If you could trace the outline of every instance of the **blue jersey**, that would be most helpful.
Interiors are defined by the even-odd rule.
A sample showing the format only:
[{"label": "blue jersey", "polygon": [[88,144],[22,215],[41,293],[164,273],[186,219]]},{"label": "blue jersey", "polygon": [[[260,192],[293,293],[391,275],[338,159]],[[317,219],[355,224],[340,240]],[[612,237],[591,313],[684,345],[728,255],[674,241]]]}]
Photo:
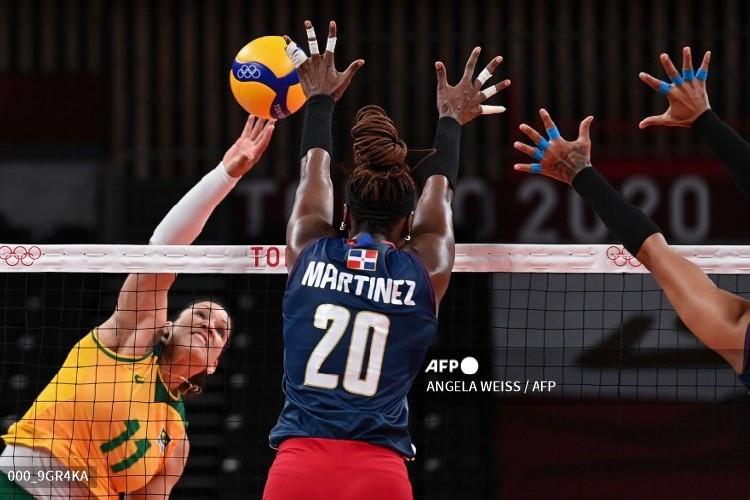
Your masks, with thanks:
[{"label": "blue jersey", "polygon": [[284,335],[284,370],[283,385],[285,403],[277,424],[270,433],[270,445],[276,448],[289,437],[308,437],[362,441],[390,448],[409,458],[415,456],[408,430],[407,394],[437,331],[435,294],[427,272],[416,256],[396,249],[391,243],[374,241],[369,234],[364,234],[356,241],[339,238],[322,238],[303,250],[289,275],[283,303]]}]

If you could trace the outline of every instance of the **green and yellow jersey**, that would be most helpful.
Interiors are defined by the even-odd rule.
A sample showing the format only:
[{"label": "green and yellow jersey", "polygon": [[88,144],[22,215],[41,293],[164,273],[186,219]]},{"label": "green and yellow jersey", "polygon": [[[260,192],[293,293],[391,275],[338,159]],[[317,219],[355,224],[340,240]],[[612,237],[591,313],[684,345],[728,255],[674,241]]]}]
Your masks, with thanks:
[{"label": "green and yellow jersey", "polygon": [[170,392],[161,378],[158,361],[160,347],[142,357],[122,356],[100,344],[95,328],[74,346],[57,374],[39,395],[31,407],[19,421],[12,425],[3,437],[6,443],[46,450],[72,470],[85,470],[89,479],[88,488],[99,498],[118,498],[119,493],[136,491],[142,488],[163,468],[166,457],[187,432],[184,405],[181,397]]}]

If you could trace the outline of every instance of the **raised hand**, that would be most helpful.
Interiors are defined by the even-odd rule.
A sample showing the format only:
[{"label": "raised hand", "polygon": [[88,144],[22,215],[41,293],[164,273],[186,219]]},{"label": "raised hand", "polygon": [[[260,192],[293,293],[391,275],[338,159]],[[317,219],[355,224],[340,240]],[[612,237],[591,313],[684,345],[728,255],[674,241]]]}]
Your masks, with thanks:
[{"label": "raised hand", "polygon": [[569,142],[561,137],[557,128],[546,110],[540,109],[540,115],[548,135],[549,141],[543,137],[533,128],[525,123],[520,125],[519,129],[531,139],[535,147],[516,141],[513,146],[518,150],[527,154],[540,162],[538,163],[523,163],[514,165],[515,170],[538,174],[540,173],[563,182],[570,184],[578,173],[585,168],[590,167],[591,143],[589,133],[590,125],[593,120],[593,116],[589,116],[582,121],[579,127],[579,136],[574,142]]},{"label": "raised hand", "polygon": [[307,34],[310,52],[310,57],[306,56],[302,50],[288,36],[284,36],[287,46],[286,50],[297,70],[304,93],[309,98],[316,95],[327,95],[338,101],[350,84],[355,73],[364,63],[364,59],[357,59],[343,72],[336,71],[334,57],[337,30],[335,21],[330,21],[326,49],[322,56],[319,52],[317,38],[311,22],[307,19],[304,23]]},{"label": "raised hand", "polygon": [[488,105],[481,104],[486,100],[501,90],[509,86],[511,82],[507,79],[482,90],[482,87],[502,61],[502,57],[496,55],[477,77],[473,80],[473,75],[481,49],[480,47],[475,47],[466,63],[464,74],[459,82],[454,87],[447,83],[445,64],[439,61],[435,63],[435,67],[437,75],[437,106],[440,117],[451,117],[462,125],[483,114],[503,113],[506,109],[502,106]]},{"label": "raised hand", "polygon": [[644,72],[639,73],[639,78],[645,83],[667,97],[669,104],[667,111],[661,115],[647,117],[638,124],[641,129],[654,125],[681,127],[690,127],[695,120],[699,116],[710,107],[705,82],[708,74],[711,52],[706,52],[700,67],[698,71],[694,73],[690,47],[683,47],[683,72],[680,74],[667,54],[661,53],[660,59],[663,66],[672,83],[661,81]]},{"label": "raised hand", "polygon": [[268,120],[257,118],[253,115],[249,115],[245,126],[240,136],[230,148],[228,149],[223,158],[223,165],[229,175],[236,178],[243,176],[255,166],[262,156],[270,142],[273,133],[275,129],[275,124],[276,120]]}]

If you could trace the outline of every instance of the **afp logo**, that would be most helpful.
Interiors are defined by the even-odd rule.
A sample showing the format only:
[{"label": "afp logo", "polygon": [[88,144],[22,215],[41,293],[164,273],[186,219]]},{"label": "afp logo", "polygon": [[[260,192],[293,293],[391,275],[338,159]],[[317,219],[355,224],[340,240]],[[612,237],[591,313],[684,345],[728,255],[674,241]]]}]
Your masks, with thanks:
[{"label": "afp logo", "polygon": [[464,358],[460,361],[455,359],[431,359],[425,370],[425,373],[452,373],[460,368],[461,372],[466,375],[472,375],[476,374],[479,368],[478,361],[473,357],[469,356]]}]

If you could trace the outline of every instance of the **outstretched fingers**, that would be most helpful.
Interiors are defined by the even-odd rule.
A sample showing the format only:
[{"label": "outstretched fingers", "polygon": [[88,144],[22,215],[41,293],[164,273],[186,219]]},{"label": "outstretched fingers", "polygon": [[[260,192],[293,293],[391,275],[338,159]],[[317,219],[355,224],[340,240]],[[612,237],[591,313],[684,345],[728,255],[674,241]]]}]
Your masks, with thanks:
[{"label": "outstretched fingers", "polygon": [[310,55],[319,55],[319,50],[316,33],[314,28],[312,24],[309,20],[305,20],[304,25],[306,32],[308,43]]},{"label": "outstretched fingers", "polygon": [[468,59],[466,64],[464,73],[461,80],[471,81],[473,77],[474,72],[479,55],[481,51],[481,48],[477,46],[472,51]]},{"label": "outstretched fingers", "polygon": [[[479,74],[473,83],[474,88],[478,90],[491,78],[494,71],[502,62],[503,57],[497,56],[490,61],[490,62]],[[482,97],[480,103],[485,101],[511,84],[511,80],[507,79],[481,90]],[[506,112],[506,107],[497,105],[487,105],[481,104],[480,107],[481,114],[496,114]]]},{"label": "outstretched fingers", "polygon": [[559,138],[559,133],[555,124],[547,110],[542,107],[539,112],[541,118],[545,128],[551,140]]},{"label": "outstretched fingers", "polygon": [[335,21],[329,21],[328,39],[327,37],[326,51],[323,57],[332,57],[335,52],[335,49],[337,41],[337,27]]},{"label": "outstretched fingers", "polygon": [[437,80],[437,85],[438,91],[447,87],[447,81],[446,70],[445,66],[442,62],[438,61],[435,64]]},{"label": "outstretched fingers", "polygon": [[539,144],[544,138],[535,129],[527,124],[523,123],[519,126],[519,130],[529,137],[536,147],[517,141],[513,145],[515,149],[532,157],[538,163],[518,163],[514,165],[514,170],[530,173],[541,173],[542,169],[540,162],[544,156],[544,150],[539,148]]},{"label": "outstretched fingers", "polygon": [[484,85],[491,77],[494,71],[499,65],[503,59],[501,56],[497,56],[490,61],[490,62],[480,73],[474,81],[474,86],[477,90],[481,89]]},{"label": "outstretched fingers", "polygon": [[336,91],[333,96],[334,100],[337,101],[343,94],[350,84],[352,80],[354,75],[364,64],[364,59],[359,59],[352,62],[342,74],[341,72],[341,84]]},{"label": "outstretched fingers", "polygon": [[248,139],[252,140],[253,135],[258,133],[255,132],[255,127],[256,123],[260,120],[250,113],[248,116],[242,132],[240,138]]},{"label": "outstretched fingers", "polygon": [[705,83],[708,76],[708,68],[710,63],[711,53],[709,50],[704,55],[702,62],[700,67],[696,73],[696,78],[700,81]]},{"label": "outstretched fingers", "polygon": [[683,60],[682,75],[685,82],[691,82],[695,77],[695,75],[693,67],[691,50],[689,46],[685,46],[683,49]]},{"label": "outstretched fingers", "polygon": [[292,62],[295,69],[300,67],[308,58],[304,51],[288,36],[284,34],[283,38],[287,44],[285,50],[287,55]]},{"label": "outstretched fingers", "polygon": [[583,120],[579,126],[579,137],[578,139],[587,143],[590,143],[590,128],[592,121],[593,123],[594,117],[592,116],[588,116]]},{"label": "outstretched fingers", "polygon": [[683,78],[676,68],[671,59],[665,52],[660,55],[660,60],[663,67],[666,73],[670,80],[675,86],[680,86],[683,82]]},{"label": "outstretched fingers", "polygon": [[256,147],[258,152],[257,156],[260,156],[267,148],[271,140],[273,133],[275,129],[275,120],[271,120],[265,121],[259,131],[259,135],[254,139]]},{"label": "outstretched fingers", "polygon": [[645,72],[640,72],[639,75],[640,80],[647,84],[653,89],[659,92],[661,87],[664,82],[660,80]]},{"label": "outstretched fingers", "polygon": [[534,128],[525,123],[519,124],[519,130],[527,136],[534,144],[538,144],[543,138]]}]

